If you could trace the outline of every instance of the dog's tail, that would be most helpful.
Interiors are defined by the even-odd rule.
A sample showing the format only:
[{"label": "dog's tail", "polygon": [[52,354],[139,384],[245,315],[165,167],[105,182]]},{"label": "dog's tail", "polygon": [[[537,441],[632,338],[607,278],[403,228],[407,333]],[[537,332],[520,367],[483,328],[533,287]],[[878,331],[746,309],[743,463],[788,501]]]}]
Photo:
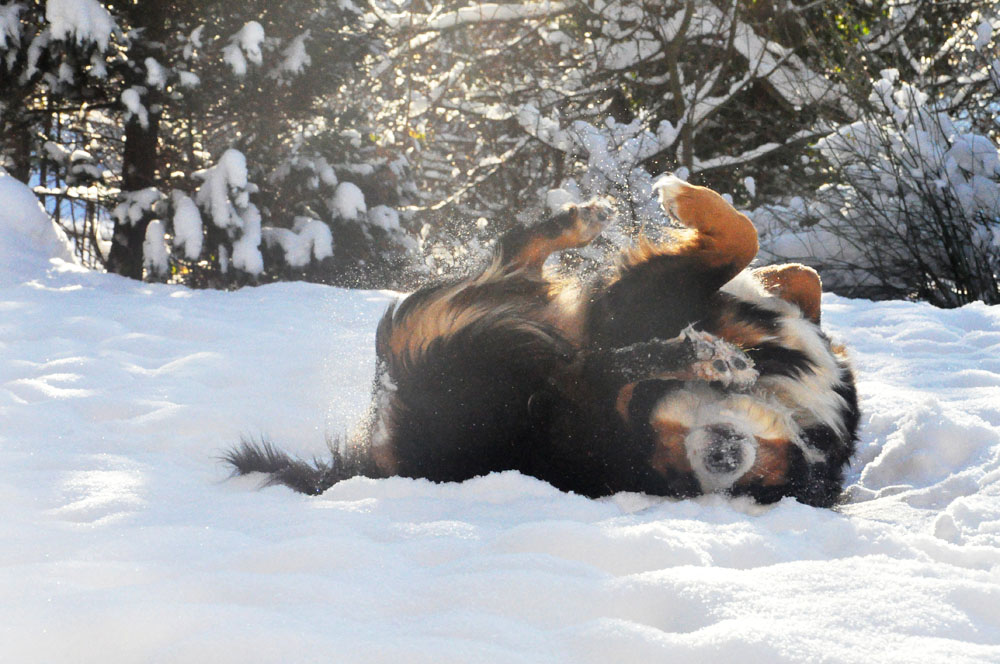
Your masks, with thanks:
[{"label": "dog's tail", "polygon": [[263,473],[266,477],[263,487],[280,484],[307,495],[319,495],[338,482],[356,476],[378,477],[382,476],[368,454],[361,448],[349,446],[345,448],[328,439],[331,458],[327,461],[315,457],[310,461],[295,458],[280,450],[266,439],[254,440],[243,438],[237,446],[224,454],[220,459],[232,467],[234,476]]}]

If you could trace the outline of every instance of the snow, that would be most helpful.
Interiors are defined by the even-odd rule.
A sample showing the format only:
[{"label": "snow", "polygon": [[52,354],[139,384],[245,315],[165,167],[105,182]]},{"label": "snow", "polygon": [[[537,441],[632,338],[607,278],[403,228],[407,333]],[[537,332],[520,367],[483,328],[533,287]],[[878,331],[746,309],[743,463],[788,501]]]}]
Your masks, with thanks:
[{"label": "snow", "polygon": [[168,250],[166,245],[165,230],[162,222],[158,220],[152,220],[147,226],[143,246],[143,264],[148,273],[154,275],[166,275],[169,269]]},{"label": "snow", "polygon": [[360,215],[366,215],[367,209],[363,192],[358,186],[350,182],[341,182],[337,187],[331,201],[331,207],[342,219],[353,220],[358,219]]},{"label": "snow", "polygon": [[389,233],[398,233],[402,231],[400,224],[400,216],[397,210],[388,206],[382,205],[378,205],[368,211],[368,219],[370,224],[380,228]]},{"label": "snow", "polygon": [[200,78],[198,75],[188,71],[179,71],[178,74],[180,83],[182,87],[189,88],[198,86],[200,83]]},{"label": "snow", "polygon": [[185,257],[190,260],[196,259],[200,256],[204,239],[202,218],[197,206],[191,198],[179,191],[174,191],[173,196],[174,213],[173,217],[174,239],[173,243],[175,247],[183,247]]},{"label": "snow", "polygon": [[280,66],[280,71],[292,74],[299,74],[303,72],[305,68],[311,64],[311,58],[308,53],[305,44],[306,41],[311,38],[311,34],[309,30],[306,31],[294,38],[291,42],[282,52],[284,58]]},{"label": "snow", "polygon": [[126,117],[126,121],[133,116],[138,117],[140,124],[144,129],[148,127],[148,112],[141,100],[141,95],[144,90],[138,86],[133,86],[121,92],[121,100],[127,110]]},{"label": "snow", "polygon": [[147,73],[146,84],[154,88],[161,89],[165,89],[167,82],[168,74],[167,70],[152,57],[147,57],[144,61]]},{"label": "snow", "polygon": [[141,283],[78,268],[26,187],[0,176],[0,561],[0,660],[96,662],[573,662],[1000,662],[1000,308],[977,304],[945,311],[924,304],[824,298],[824,320],[832,335],[849,343],[858,373],[863,416],[859,453],[848,474],[850,502],[838,510],[813,509],[788,500],[768,508],[715,496],[681,502],[627,493],[594,502],[516,473],[495,474],[458,485],[403,479],[349,480],[314,499],[277,487],[258,489],[259,478],[228,479],[218,456],[243,435],[269,435],[294,454],[324,455],[324,437],[348,431],[367,405],[376,321],[394,295],[290,282],[226,292]]},{"label": "snow", "polygon": [[121,201],[112,211],[113,216],[121,222],[135,225],[145,216],[152,211],[154,207],[162,198],[161,192],[153,186],[141,190],[122,192],[120,196]]},{"label": "snow", "polygon": [[989,44],[993,36],[993,28],[989,20],[983,19],[978,25],[976,29],[976,38],[974,41],[974,48],[978,51],[984,50]]},{"label": "snow", "polygon": [[109,12],[96,0],[46,0],[45,11],[52,37],[57,40],[73,39],[80,44],[91,42],[97,43],[101,51],[107,50],[110,37],[116,26]]},{"label": "snow", "polygon": [[490,3],[475,3],[450,12],[446,12],[431,16],[410,15],[406,13],[394,14],[383,13],[380,17],[392,28],[414,25],[426,30],[445,30],[462,25],[496,21],[510,21],[544,17],[559,13],[565,10],[568,3],[541,0],[541,2],[504,4]]},{"label": "snow", "polygon": [[[883,258],[906,247],[900,238],[916,238],[908,241],[923,242],[933,224],[941,224],[944,233],[957,232],[973,241],[964,243],[973,265],[996,265],[1000,259],[995,238],[996,219],[1000,218],[1000,146],[993,137],[960,130],[969,120],[937,110],[931,95],[902,80],[897,69],[884,69],[873,83],[869,99],[881,113],[840,126],[814,144],[818,153],[840,171],[841,185],[823,184],[803,207],[766,205],[754,211],[753,217],[762,233],[762,251],[784,261],[796,255],[830,259],[830,264],[850,267],[840,273],[824,271],[828,286],[841,287],[862,284],[882,272],[893,260]],[[920,260],[937,274],[948,275],[950,258],[933,247],[945,244],[940,241],[921,251]],[[883,254],[876,257],[871,247],[884,246]],[[894,277],[902,276],[900,268],[889,268]]]},{"label": "snow", "polygon": [[[43,273],[51,260],[72,261],[72,254],[69,242],[64,233],[47,215],[30,188],[0,170],[0,284],[6,285],[7,281],[20,282],[17,275]],[[0,352],[3,348],[3,335],[0,333]],[[0,330],[4,330],[4,325],[0,324]],[[0,304],[0,312],[5,310]]]},{"label": "snow", "polygon": [[244,76],[247,71],[247,61],[257,65],[262,64],[262,55],[261,46],[265,37],[264,28],[256,21],[249,21],[232,37],[229,44],[223,48],[223,59],[232,69],[237,76]]},{"label": "snow", "polygon": [[232,241],[232,255],[223,255],[220,250],[220,264],[226,272],[231,259],[232,266],[253,275],[259,275],[263,270],[263,258],[259,249],[262,240],[261,215],[258,209],[250,200],[249,196],[257,191],[257,187],[249,181],[245,156],[239,150],[227,149],[213,166],[195,173],[195,177],[203,181],[195,197],[198,207],[207,214],[214,225],[226,231]]},{"label": "snow", "polygon": [[4,51],[10,49],[19,45],[21,32],[20,15],[26,6],[16,3],[0,5],[0,51]]},{"label": "snow", "polygon": [[269,246],[276,244],[282,248],[286,262],[293,267],[305,267],[313,259],[320,261],[333,255],[333,237],[329,226],[320,220],[303,217],[297,217],[292,229],[273,227],[263,227],[262,232],[263,240]]}]

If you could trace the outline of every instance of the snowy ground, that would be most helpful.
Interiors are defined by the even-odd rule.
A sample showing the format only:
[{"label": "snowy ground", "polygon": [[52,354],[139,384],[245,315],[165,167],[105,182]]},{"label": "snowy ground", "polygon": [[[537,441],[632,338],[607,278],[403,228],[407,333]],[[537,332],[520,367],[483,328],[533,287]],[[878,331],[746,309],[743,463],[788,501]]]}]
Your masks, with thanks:
[{"label": "snowy ground", "polygon": [[350,480],[313,499],[277,487],[258,490],[255,478],[231,480],[216,457],[243,434],[265,433],[299,454],[323,453],[323,435],[347,430],[367,401],[374,326],[390,295],[291,283],[225,293],[141,284],[47,259],[61,250],[22,191],[0,176],[0,661],[7,662],[718,662],[1000,662],[1000,308],[974,305],[950,312],[903,302],[875,303],[825,297],[826,326],[854,350],[864,411],[861,450],[849,475],[851,502],[838,511],[812,509],[789,500],[768,508],[717,497],[678,502],[631,494],[592,502],[511,472],[452,486],[407,480]]}]

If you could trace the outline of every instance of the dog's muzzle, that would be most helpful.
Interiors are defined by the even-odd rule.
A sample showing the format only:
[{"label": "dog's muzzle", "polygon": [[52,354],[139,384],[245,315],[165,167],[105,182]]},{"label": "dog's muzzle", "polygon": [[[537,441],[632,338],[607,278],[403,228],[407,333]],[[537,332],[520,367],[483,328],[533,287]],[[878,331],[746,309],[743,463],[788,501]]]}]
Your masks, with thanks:
[{"label": "dog's muzzle", "polygon": [[728,474],[734,472],[744,464],[744,450],[750,443],[746,436],[738,432],[730,426],[722,424],[716,424],[705,428],[709,438],[708,447],[703,454],[703,460],[706,470],[714,474]]},{"label": "dog's muzzle", "polygon": [[757,453],[757,441],[751,434],[728,422],[714,422],[692,430],[685,440],[686,453],[703,492],[726,491],[744,474],[754,465]]}]

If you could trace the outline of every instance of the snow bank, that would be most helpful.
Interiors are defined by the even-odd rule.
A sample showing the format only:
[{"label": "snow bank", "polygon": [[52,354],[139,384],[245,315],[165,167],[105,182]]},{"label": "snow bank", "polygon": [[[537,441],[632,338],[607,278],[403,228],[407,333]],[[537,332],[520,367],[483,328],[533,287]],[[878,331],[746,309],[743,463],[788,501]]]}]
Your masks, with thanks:
[{"label": "snow bank", "polygon": [[[715,496],[678,502],[628,493],[594,502],[514,473],[495,474],[456,486],[421,481],[353,479],[314,499],[278,487],[259,490],[255,477],[229,480],[217,457],[242,435],[268,434],[296,454],[324,454],[324,435],[346,432],[366,407],[376,321],[393,295],[294,283],[229,292],[195,291],[79,271],[21,272],[9,269],[28,243],[10,242],[12,204],[0,205],[0,343],[0,507],[0,660],[98,662],[595,662],[1000,662],[1000,308],[975,305],[949,311],[903,302],[874,303],[826,296],[824,317],[834,336],[849,341],[856,361],[864,415],[859,455],[848,476],[850,502],[838,511],[809,508],[788,500],[767,508]],[[0,179],[5,204],[27,192]],[[26,201],[34,229],[52,226]],[[46,229],[42,246],[59,246]]]},{"label": "snow bank", "polygon": [[70,244],[64,233],[50,219],[31,190],[18,180],[0,171],[0,284],[18,283],[40,275],[50,266],[51,258],[72,263],[73,259]]}]

